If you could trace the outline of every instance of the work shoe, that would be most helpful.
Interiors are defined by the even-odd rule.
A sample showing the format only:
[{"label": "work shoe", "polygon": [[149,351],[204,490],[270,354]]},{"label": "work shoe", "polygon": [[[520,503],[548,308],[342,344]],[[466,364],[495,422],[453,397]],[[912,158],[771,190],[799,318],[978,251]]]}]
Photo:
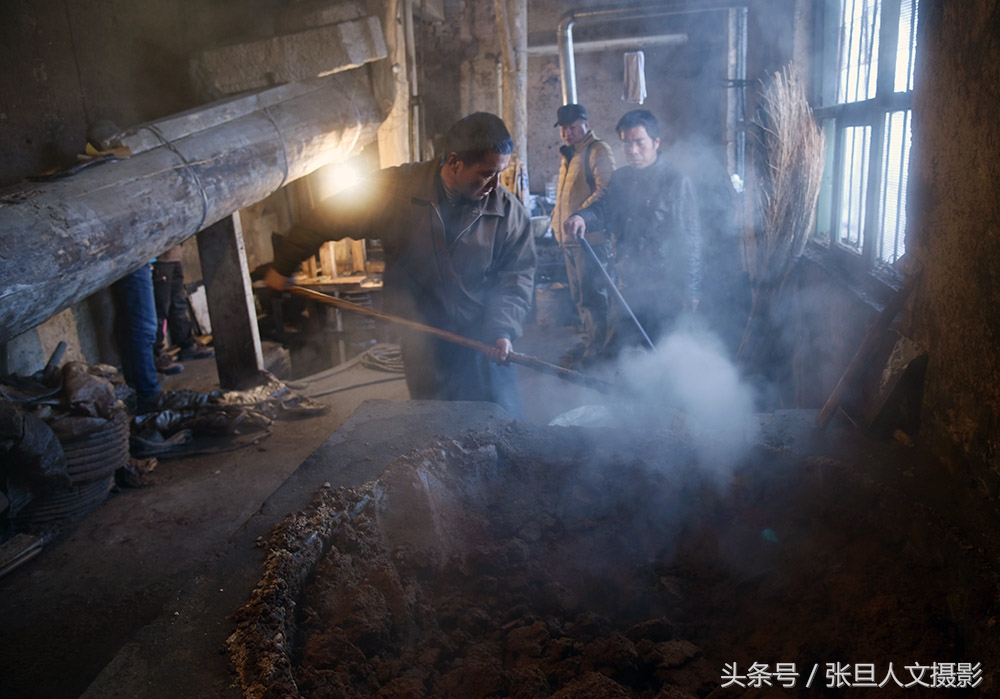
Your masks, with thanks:
[{"label": "work shoe", "polygon": [[155,361],[156,371],[165,375],[175,375],[183,371],[183,365],[179,363],[174,362],[169,354],[161,354],[156,357]]},{"label": "work shoe", "polygon": [[213,357],[215,353],[213,349],[197,341],[195,341],[192,345],[182,348],[179,353],[179,358],[183,360],[190,360],[208,358]]}]

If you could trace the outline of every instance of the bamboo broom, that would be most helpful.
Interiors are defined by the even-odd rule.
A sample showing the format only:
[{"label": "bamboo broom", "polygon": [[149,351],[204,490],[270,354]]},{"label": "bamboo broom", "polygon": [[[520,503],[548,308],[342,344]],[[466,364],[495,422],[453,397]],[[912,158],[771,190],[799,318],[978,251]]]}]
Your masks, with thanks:
[{"label": "bamboo broom", "polygon": [[739,364],[750,373],[760,373],[776,348],[781,329],[776,324],[774,311],[792,271],[803,251],[815,224],[816,207],[824,166],[824,138],[815,121],[803,87],[790,66],[775,74],[761,88],[761,107],[749,124],[747,142],[751,157],[752,172],[748,180],[743,239],[744,259],[752,287],[752,306],[738,353]]}]

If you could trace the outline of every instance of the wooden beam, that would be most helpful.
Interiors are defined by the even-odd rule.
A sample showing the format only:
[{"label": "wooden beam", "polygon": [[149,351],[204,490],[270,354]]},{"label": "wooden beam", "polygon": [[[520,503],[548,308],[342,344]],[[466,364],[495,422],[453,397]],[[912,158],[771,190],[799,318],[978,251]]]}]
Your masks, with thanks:
[{"label": "wooden beam", "polygon": [[319,250],[320,266],[322,275],[329,277],[336,278],[338,275],[336,260],[335,241],[327,241],[321,245]]},{"label": "wooden beam", "polygon": [[239,214],[233,214],[211,225],[196,235],[213,331],[213,341],[220,385],[224,389],[243,390],[267,382],[263,374],[264,365],[257,321]]},{"label": "wooden beam", "polygon": [[379,19],[373,15],[241,43],[232,44],[204,51],[192,60],[192,71],[203,94],[214,97],[265,88],[276,83],[286,83],[323,76],[358,67],[366,63],[385,58],[387,51]]},{"label": "wooden beam", "polygon": [[527,0],[494,0],[494,9],[503,60],[502,101],[502,117],[513,137],[515,150],[509,171],[505,173],[505,186],[526,202],[529,188],[526,181],[527,147]]}]

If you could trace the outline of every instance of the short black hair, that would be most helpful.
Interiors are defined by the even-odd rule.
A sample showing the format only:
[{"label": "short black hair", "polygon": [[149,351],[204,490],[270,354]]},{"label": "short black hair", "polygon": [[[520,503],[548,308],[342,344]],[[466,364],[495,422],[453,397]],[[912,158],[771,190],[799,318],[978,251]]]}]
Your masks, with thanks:
[{"label": "short black hair", "polygon": [[616,126],[616,132],[621,136],[622,132],[642,125],[651,139],[655,140],[660,137],[659,123],[657,119],[650,111],[643,109],[637,109],[628,112],[622,116]]},{"label": "short black hair", "polygon": [[514,149],[512,137],[503,121],[495,115],[487,112],[475,112],[454,123],[445,134],[442,146],[442,160],[452,152],[456,153],[458,159],[467,164],[474,164],[480,162],[490,153],[502,155],[510,155]]}]

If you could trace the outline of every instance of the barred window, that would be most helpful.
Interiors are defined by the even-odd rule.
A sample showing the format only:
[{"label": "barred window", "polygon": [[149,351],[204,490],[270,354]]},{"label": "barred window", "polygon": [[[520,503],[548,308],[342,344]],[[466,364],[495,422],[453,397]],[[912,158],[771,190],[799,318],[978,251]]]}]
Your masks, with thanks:
[{"label": "barred window", "polygon": [[827,153],[826,166],[817,219],[817,237],[862,262],[865,268],[894,264],[905,253],[906,194],[911,138],[911,98],[913,86],[918,0],[828,0],[823,7],[823,58],[821,70],[822,104],[815,110],[826,135]]}]

